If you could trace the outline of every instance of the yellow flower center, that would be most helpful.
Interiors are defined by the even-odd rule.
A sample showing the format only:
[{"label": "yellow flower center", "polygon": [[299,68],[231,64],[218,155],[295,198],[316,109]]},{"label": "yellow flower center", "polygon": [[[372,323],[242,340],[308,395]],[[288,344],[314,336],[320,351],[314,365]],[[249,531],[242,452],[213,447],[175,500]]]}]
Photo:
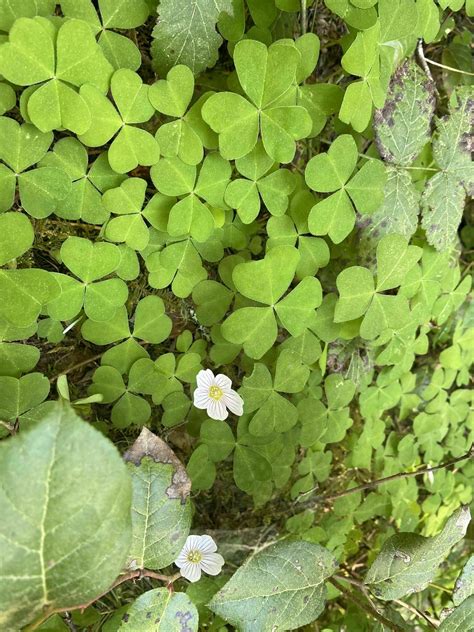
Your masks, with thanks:
[{"label": "yellow flower center", "polygon": [[202,558],[202,553],[198,550],[194,550],[189,552],[187,556],[187,560],[192,563],[197,563],[201,562]]},{"label": "yellow flower center", "polygon": [[223,393],[222,389],[215,385],[210,387],[209,392],[209,396],[213,399],[217,401],[218,401],[222,398],[223,394]]}]

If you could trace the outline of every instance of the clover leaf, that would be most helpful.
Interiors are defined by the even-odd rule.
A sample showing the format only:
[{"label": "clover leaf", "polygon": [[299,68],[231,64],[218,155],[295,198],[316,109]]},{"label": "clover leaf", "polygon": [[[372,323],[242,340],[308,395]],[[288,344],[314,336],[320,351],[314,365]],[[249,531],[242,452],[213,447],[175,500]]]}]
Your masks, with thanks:
[{"label": "clover leaf", "polygon": [[385,169],[382,163],[376,160],[370,160],[352,177],[358,158],[358,153],[356,143],[351,135],[346,134],[338,137],[332,144],[328,151],[312,158],[307,165],[305,173],[306,182],[313,190],[331,195],[315,205],[311,211],[308,220],[310,232],[316,235],[328,235],[334,243],[340,243],[353,229],[355,222],[355,209],[362,213],[369,214],[375,212],[383,201],[386,178]]},{"label": "clover leaf", "polygon": [[149,403],[142,395],[150,395],[159,383],[160,377],[154,370],[154,364],[152,360],[144,358],[138,360],[131,366],[128,377],[128,385],[126,386],[122,376],[118,370],[110,366],[101,366],[94,372],[92,385],[87,389],[90,395],[101,394],[105,403],[115,403],[112,409],[111,418],[114,425],[119,428],[125,428],[132,424],[141,425],[147,422],[151,415],[151,407]]},{"label": "clover leaf", "polygon": [[39,269],[30,268],[26,269],[0,269],[0,316],[18,327],[27,327],[35,323],[44,306],[57,297],[61,291],[60,286],[52,273]]},{"label": "clover leaf", "polygon": [[39,19],[19,18],[13,25],[9,34],[9,41],[0,47],[0,73],[7,79],[17,85],[34,87],[28,96],[26,109],[31,122],[43,132],[64,128],[68,129],[77,134],[82,134],[91,126],[91,113],[86,102],[78,93],[76,89],[86,83],[95,86],[97,90],[104,92],[107,90],[112,69],[95,40],[89,25],[79,20],[68,20],[61,25],[56,33],[51,23]]},{"label": "clover leaf", "polygon": [[23,414],[39,405],[47,398],[50,388],[49,380],[42,373],[31,373],[19,378],[4,376],[0,376],[0,418],[8,422],[14,422]]},{"label": "clover leaf", "polygon": [[55,212],[58,217],[71,220],[81,219],[91,224],[103,224],[108,218],[110,214],[103,203],[102,194],[105,190],[121,184],[125,177],[116,173],[110,167],[106,152],[100,154],[89,168],[87,151],[77,139],[71,138],[62,138],[56,142],[52,151],[48,152],[40,162],[41,166],[58,168],[67,173],[72,182],[71,190],[56,208]]},{"label": "clover leaf", "polygon": [[285,245],[296,246],[300,255],[300,259],[295,273],[296,278],[300,280],[307,276],[314,276],[318,270],[329,263],[330,256],[329,247],[323,239],[309,235],[308,220],[309,211],[313,208],[315,200],[313,195],[307,190],[302,190],[295,193],[291,201],[288,214],[282,216],[269,218],[267,225],[268,240],[267,249],[273,248],[279,245]]},{"label": "clover leaf", "polygon": [[103,202],[106,209],[117,216],[108,221],[105,228],[105,237],[114,242],[124,242],[131,248],[135,250],[144,250],[148,244],[150,236],[148,226],[144,217],[153,225],[155,221],[155,211],[161,209],[162,196],[155,195],[143,209],[147,185],[146,181],[140,178],[126,178],[119,187],[110,189],[104,193]]},{"label": "clover leaf", "polygon": [[374,103],[378,107],[382,107],[385,95],[380,86],[378,74],[380,70],[379,65],[379,51],[380,23],[378,20],[373,26],[358,33],[355,39],[342,58],[341,64],[345,71],[362,79],[349,84],[345,92],[339,115],[340,120],[349,124],[358,132],[364,131],[370,120]]},{"label": "clover leaf", "polygon": [[40,353],[38,348],[32,345],[10,342],[0,342],[0,376],[8,376],[18,378],[24,373],[31,372],[38,362],[40,358]]},{"label": "clover leaf", "polygon": [[110,90],[116,106],[94,85],[88,84],[81,87],[80,94],[90,109],[92,117],[90,127],[79,134],[79,140],[87,146],[96,147],[103,145],[113,139],[108,151],[108,158],[112,169],[118,173],[126,173],[136,168],[139,164],[148,166],[156,163],[159,158],[159,147],[154,137],[147,131],[133,125],[146,122],[153,116],[154,109],[148,98],[149,86],[143,84],[141,77],[130,69],[119,69],[112,74]]},{"label": "clover leaf", "polygon": [[54,13],[55,5],[55,0],[0,0],[0,31],[8,32],[18,18],[23,17],[48,16]]},{"label": "clover leaf", "polygon": [[266,153],[263,144],[259,141],[248,155],[236,160],[236,167],[239,173],[245,177],[233,180],[227,187],[225,193],[225,201],[230,207],[235,209],[244,224],[248,224],[255,220],[259,213],[262,200],[269,212],[273,215],[280,216],[284,214],[288,206],[289,196],[293,191],[296,185],[295,175],[288,170],[284,169],[273,170],[274,162]]},{"label": "clover leaf", "polygon": [[0,117],[0,158],[5,164],[0,163],[0,212],[10,209],[14,201],[17,183],[22,206],[29,214],[36,218],[41,218],[45,217],[55,210],[70,191],[71,183],[67,173],[62,169],[55,167],[39,167],[30,169],[34,164],[39,162],[46,153],[53,139],[52,133],[41,132],[32,125],[27,123],[21,125],[13,119],[5,117]]},{"label": "clover leaf", "polygon": [[156,136],[162,155],[166,157],[178,157],[187,164],[196,165],[202,161],[203,155],[203,144],[199,134],[194,125],[192,116],[186,114],[194,92],[194,75],[188,67],[183,65],[174,66],[168,73],[166,80],[161,79],[151,86],[149,90],[149,97],[150,101],[157,111],[169,117],[176,118],[172,121],[164,123],[158,128]]},{"label": "clover leaf", "polygon": [[232,344],[243,344],[245,352],[251,357],[257,359],[263,356],[273,344],[276,339],[278,330],[275,312],[283,326],[291,335],[296,336],[304,332],[308,325],[314,310],[322,301],[322,293],[319,281],[313,277],[304,278],[289,294],[282,298],[293,280],[299,259],[298,251],[292,246],[280,246],[270,250],[262,260],[238,264],[233,270],[233,280],[238,291],[247,298],[265,305],[256,307],[243,307],[233,312],[222,325],[222,335]]},{"label": "clover leaf", "polygon": [[402,294],[392,295],[382,294],[382,292],[394,289],[401,285],[405,277],[416,264],[422,254],[422,249],[417,246],[409,246],[407,240],[400,235],[387,235],[381,239],[377,247],[377,273],[375,282],[371,271],[366,268],[357,266],[347,268],[338,275],[337,284],[339,295],[335,310],[334,319],[336,323],[364,317],[360,327],[360,334],[363,338],[372,340],[384,331],[397,329],[409,321],[410,315],[408,301]]},{"label": "clover leaf", "polygon": [[170,210],[167,228],[168,233],[172,236],[177,237],[189,235],[199,242],[204,242],[208,240],[215,227],[216,223],[211,208],[225,208],[224,193],[231,175],[231,168],[229,162],[224,159],[216,152],[207,155],[198,172],[196,166],[186,164],[178,158],[162,158],[151,170],[151,177],[158,190],[165,195],[181,198]]},{"label": "clover leaf", "polygon": [[0,115],[2,115],[6,112],[14,108],[16,103],[16,94],[12,87],[8,84],[0,81]]},{"label": "clover leaf", "polygon": [[0,267],[24,254],[32,246],[34,238],[34,233],[32,225],[26,216],[20,213],[14,212],[0,214]]},{"label": "clover leaf", "polygon": [[133,29],[146,22],[149,12],[146,0],[99,0],[98,5],[100,20],[92,0],[61,0],[61,10],[66,17],[79,19],[88,22],[95,35],[99,35],[98,42],[106,58],[115,69],[126,68],[136,71],[141,63],[141,54],[137,47],[132,40],[112,30],[113,29]]},{"label": "clover leaf", "polygon": [[244,158],[254,147],[260,134],[266,152],[275,162],[288,163],[293,159],[295,151],[295,141],[305,137],[312,131],[312,121],[306,109],[296,104],[296,92],[290,90],[296,80],[296,73],[301,56],[296,46],[277,41],[268,48],[260,42],[253,40],[243,40],[237,43],[234,52],[234,61],[240,84],[248,100],[241,95],[229,92],[221,92],[210,97],[203,106],[202,113],[204,119],[219,136],[219,149],[222,156],[228,159]]},{"label": "clover leaf", "polygon": [[[165,313],[165,309],[163,301],[160,297],[153,295],[145,297],[139,301],[135,310],[133,334],[130,330],[128,314],[125,306],[120,307],[112,318],[105,322],[100,322],[89,319],[83,323],[81,331],[84,338],[97,345],[106,345],[128,339],[137,339],[157,344],[163,341],[169,336],[172,326],[172,321]],[[117,368],[116,362],[122,364],[127,362],[127,358],[122,355],[133,357],[143,357],[143,350],[137,343],[122,347],[118,345],[113,351],[114,362],[113,366]]]},{"label": "clover leaf", "polygon": [[62,291],[60,296],[48,304],[48,313],[54,320],[72,320],[83,308],[88,317],[98,321],[106,321],[113,318],[118,308],[124,304],[128,297],[128,289],[123,280],[115,278],[113,279],[99,280],[112,274],[117,268],[121,260],[120,252],[115,245],[102,242],[93,243],[86,239],[77,237],[69,237],[61,246],[60,255],[63,263],[78,279],[59,273],[52,273],[60,285]]},{"label": "clover leaf", "polygon": [[154,252],[147,257],[145,263],[149,272],[148,282],[152,288],[162,289],[170,285],[174,295],[180,298],[185,298],[190,295],[196,285],[202,280],[207,278],[207,273],[202,264],[201,256],[190,238],[167,245],[163,250]]}]

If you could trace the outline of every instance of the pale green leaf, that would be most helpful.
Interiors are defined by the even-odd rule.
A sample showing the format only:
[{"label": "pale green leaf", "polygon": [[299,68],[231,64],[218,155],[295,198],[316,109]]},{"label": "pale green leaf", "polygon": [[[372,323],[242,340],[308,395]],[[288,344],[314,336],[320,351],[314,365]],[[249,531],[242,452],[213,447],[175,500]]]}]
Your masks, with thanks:
[{"label": "pale green leaf", "polygon": [[0,467],[2,474],[1,502],[4,506],[2,510],[2,571],[0,575],[2,624],[6,629],[21,627],[40,615],[46,605],[58,608],[82,604],[106,590],[123,568],[130,543],[130,516],[131,484],[126,469],[115,448],[103,435],[78,418],[73,411],[58,403],[52,412],[30,430],[3,443],[0,452]]}]

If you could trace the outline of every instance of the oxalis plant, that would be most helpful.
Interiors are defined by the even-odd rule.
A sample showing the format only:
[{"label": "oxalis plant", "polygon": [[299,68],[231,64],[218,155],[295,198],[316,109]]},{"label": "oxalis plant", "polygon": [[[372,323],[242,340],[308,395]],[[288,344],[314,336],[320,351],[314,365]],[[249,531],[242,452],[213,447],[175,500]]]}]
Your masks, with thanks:
[{"label": "oxalis plant", "polygon": [[474,629],[474,564],[469,506],[472,502],[474,421],[470,371],[474,358],[474,313],[470,294],[474,233],[468,199],[473,189],[472,0],[0,0],[0,630],[5,631],[163,632],[311,630],[325,632],[467,632]]}]

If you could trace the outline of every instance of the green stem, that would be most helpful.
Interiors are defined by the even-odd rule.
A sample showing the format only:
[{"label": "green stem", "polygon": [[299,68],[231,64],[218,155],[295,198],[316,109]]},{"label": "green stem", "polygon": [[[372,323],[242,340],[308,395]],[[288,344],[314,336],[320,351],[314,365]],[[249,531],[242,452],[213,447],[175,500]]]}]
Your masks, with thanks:
[{"label": "green stem", "polygon": [[307,0],[301,0],[301,25],[302,35],[306,34],[307,30]]}]

